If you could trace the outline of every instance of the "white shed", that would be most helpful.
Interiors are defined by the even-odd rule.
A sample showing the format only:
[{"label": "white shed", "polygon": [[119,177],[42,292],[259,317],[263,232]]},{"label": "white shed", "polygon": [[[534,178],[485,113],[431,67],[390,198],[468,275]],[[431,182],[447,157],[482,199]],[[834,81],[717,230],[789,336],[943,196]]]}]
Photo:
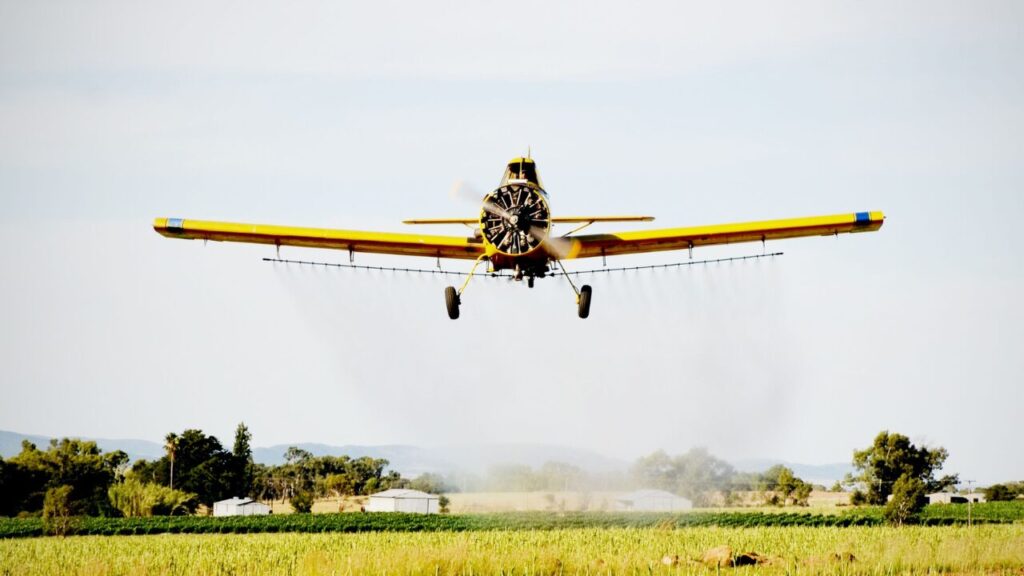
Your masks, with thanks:
[{"label": "white shed", "polygon": [[229,499],[220,501],[214,503],[213,512],[213,516],[262,515],[266,515],[271,513],[271,507],[251,499],[234,497]]},{"label": "white shed", "polygon": [[928,503],[933,504],[966,503],[971,502],[976,503],[985,502],[985,498],[983,493],[976,493],[962,494],[946,492],[940,492],[927,495]]},{"label": "white shed", "polygon": [[399,512],[433,514],[439,512],[439,496],[428,494],[422,491],[407,489],[390,489],[385,491],[371,495],[365,510],[369,512]]},{"label": "white shed", "polygon": [[660,490],[645,489],[632,492],[621,496],[616,499],[619,509],[629,511],[678,511],[689,510],[693,508],[692,501],[668,492]]}]

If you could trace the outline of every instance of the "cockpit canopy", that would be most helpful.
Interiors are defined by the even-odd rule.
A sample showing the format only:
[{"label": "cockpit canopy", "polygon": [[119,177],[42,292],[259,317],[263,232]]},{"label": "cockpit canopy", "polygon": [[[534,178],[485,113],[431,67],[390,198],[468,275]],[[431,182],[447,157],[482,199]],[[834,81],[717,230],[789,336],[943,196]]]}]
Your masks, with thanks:
[{"label": "cockpit canopy", "polygon": [[530,158],[513,158],[508,164],[499,186],[504,186],[512,182],[518,181],[520,182],[525,181],[538,187],[543,190],[544,187],[538,174],[535,162]]}]

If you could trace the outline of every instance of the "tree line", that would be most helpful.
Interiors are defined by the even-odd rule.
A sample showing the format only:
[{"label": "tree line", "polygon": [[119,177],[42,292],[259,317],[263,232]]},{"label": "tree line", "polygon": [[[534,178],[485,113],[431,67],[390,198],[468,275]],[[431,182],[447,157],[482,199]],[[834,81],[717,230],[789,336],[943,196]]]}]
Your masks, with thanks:
[{"label": "tree line", "polygon": [[[237,427],[230,451],[215,438],[196,429],[166,435],[164,456],[129,464],[127,454],[121,451],[102,453],[94,442],[74,439],[52,440],[44,451],[25,440],[20,454],[6,460],[0,457],[0,516],[37,515],[51,509],[67,515],[132,516],[194,514],[201,505],[211,509],[214,502],[234,496],[250,497],[261,501],[288,500],[297,512],[307,512],[318,498],[367,495],[391,488],[411,488],[433,493],[476,490],[501,491],[575,491],[659,488],[687,497],[697,506],[734,504],[736,493],[759,493],[765,504],[806,506],[813,487],[784,466],[774,466],[761,473],[738,472],[733,466],[700,447],[674,456],[660,450],[636,460],[628,471],[590,473],[568,463],[548,462],[538,468],[520,465],[495,466],[482,478],[424,474],[411,480],[388,468],[388,460],[369,457],[319,456],[295,447],[288,448],[282,465],[266,465],[253,462],[250,432],[243,422]],[[854,472],[835,488],[851,491],[851,503],[884,506],[886,517],[894,524],[912,522],[923,506],[928,493],[953,489],[959,481],[957,475],[938,475],[949,454],[943,447],[916,446],[904,435],[882,431],[866,449],[853,451]],[[989,500],[1008,500],[1024,495],[1024,482],[993,485],[985,491]]]},{"label": "tree line", "polygon": [[386,459],[340,456],[315,457],[307,451],[292,447],[284,454],[285,464],[275,466],[253,462],[249,429],[243,423],[238,425],[231,451],[225,449],[217,438],[194,428],[166,435],[165,456],[154,460],[141,459],[129,464],[128,455],[121,450],[103,453],[94,442],[75,439],[52,440],[44,451],[28,441],[23,441],[21,453],[8,459],[0,458],[0,516],[38,515],[52,509],[55,516],[136,516],[192,514],[201,506],[210,509],[214,502],[236,496],[264,500],[289,500],[298,512],[308,511],[316,497],[366,495],[394,487],[411,487],[433,492],[440,491],[439,478],[428,474],[411,480],[387,469],[389,463]]}]

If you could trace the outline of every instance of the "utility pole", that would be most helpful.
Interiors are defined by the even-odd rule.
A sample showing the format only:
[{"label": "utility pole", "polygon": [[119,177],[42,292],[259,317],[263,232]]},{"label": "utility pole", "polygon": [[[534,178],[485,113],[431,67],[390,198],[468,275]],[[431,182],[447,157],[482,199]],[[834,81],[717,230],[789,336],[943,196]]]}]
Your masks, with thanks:
[{"label": "utility pole", "polygon": [[973,499],[972,495],[973,491],[972,488],[972,484],[976,481],[972,480],[966,480],[968,487],[968,492],[967,496],[968,504],[968,526],[971,527],[972,525],[972,507]]}]

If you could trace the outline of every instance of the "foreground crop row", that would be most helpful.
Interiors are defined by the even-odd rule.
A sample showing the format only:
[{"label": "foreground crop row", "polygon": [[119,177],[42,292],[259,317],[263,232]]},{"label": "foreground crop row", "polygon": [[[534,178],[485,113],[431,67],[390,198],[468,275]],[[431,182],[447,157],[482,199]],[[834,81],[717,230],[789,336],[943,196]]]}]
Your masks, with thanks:
[{"label": "foreground crop row", "polygon": [[708,550],[725,545],[740,553],[755,552],[766,561],[755,569],[762,574],[827,573],[885,574],[938,572],[1019,574],[1024,565],[1024,524],[965,527],[737,528],[688,528],[673,530],[646,528],[572,529],[549,531],[508,531],[334,534],[183,535],[126,537],[32,538],[0,541],[0,574],[26,576],[49,574],[241,574],[257,576],[268,574],[614,574],[692,573],[715,574],[717,570],[699,562]]}]

